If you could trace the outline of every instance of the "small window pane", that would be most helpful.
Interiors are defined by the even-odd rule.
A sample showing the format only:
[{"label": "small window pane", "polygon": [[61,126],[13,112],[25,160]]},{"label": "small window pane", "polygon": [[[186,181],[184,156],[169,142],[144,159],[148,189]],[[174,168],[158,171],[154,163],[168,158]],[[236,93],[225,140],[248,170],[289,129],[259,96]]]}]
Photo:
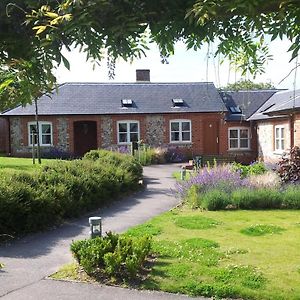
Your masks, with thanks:
[{"label": "small window pane", "polygon": [[119,142],[122,143],[126,143],[127,141],[127,133],[120,133],[119,136]]},{"label": "small window pane", "polygon": [[127,123],[119,123],[119,132],[127,132]]},{"label": "small window pane", "polygon": [[284,140],[281,140],[281,150],[284,150]]},{"label": "small window pane", "polygon": [[182,122],[182,131],[190,131],[190,122]]},{"label": "small window pane", "polygon": [[280,129],[279,128],[275,128],[275,137],[278,138],[279,138],[279,131]]},{"label": "small window pane", "polygon": [[51,144],[51,135],[42,135],[42,143],[43,145],[47,145]]},{"label": "small window pane", "polygon": [[230,130],[230,138],[238,138],[238,130]]},{"label": "small window pane", "polygon": [[49,124],[42,124],[42,133],[49,133],[50,135],[51,131],[51,125]]},{"label": "small window pane", "polygon": [[248,146],[248,139],[241,139],[240,142],[240,148],[248,148],[249,144]]},{"label": "small window pane", "polygon": [[275,148],[276,150],[280,150],[280,141],[277,139],[276,138],[275,144]]},{"label": "small window pane", "polygon": [[171,131],[179,131],[179,122],[172,122],[171,125]]},{"label": "small window pane", "polygon": [[138,133],[130,133],[130,142],[137,142],[138,140]]},{"label": "small window pane", "polygon": [[281,128],[281,138],[284,138],[284,128]]},{"label": "small window pane", "polygon": [[240,138],[248,138],[248,129],[241,129],[240,132]]},{"label": "small window pane", "polygon": [[182,141],[190,141],[190,132],[183,132],[182,135]]},{"label": "small window pane", "polygon": [[179,132],[172,132],[171,135],[171,141],[179,141]]},{"label": "small window pane", "polygon": [[138,123],[130,123],[130,132],[138,132]]},{"label": "small window pane", "polygon": [[230,140],[230,148],[238,148],[238,140],[237,139],[234,139]]}]

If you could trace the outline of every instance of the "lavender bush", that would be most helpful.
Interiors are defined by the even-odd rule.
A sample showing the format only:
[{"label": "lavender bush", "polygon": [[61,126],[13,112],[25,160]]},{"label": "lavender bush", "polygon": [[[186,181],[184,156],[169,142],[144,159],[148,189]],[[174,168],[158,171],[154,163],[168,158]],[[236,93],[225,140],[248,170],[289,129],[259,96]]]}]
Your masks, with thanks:
[{"label": "lavender bush", "polygon": [[176,185],[176,190],[183,199],[186,195],[188,190],[193,186],[197,186],[199,192],[206,192],[213,189],[220,189],[226,193],[230,193],[234,190],[242,187],[246,187],[250,185],[249,180],[246,178],[242,179],[238,171],[233,171],[229,165],[224,166],[216,166],[212,168],[204,168],[199,171],[196,175],[191,177],[189,180],[182,182],[178,182]]}]

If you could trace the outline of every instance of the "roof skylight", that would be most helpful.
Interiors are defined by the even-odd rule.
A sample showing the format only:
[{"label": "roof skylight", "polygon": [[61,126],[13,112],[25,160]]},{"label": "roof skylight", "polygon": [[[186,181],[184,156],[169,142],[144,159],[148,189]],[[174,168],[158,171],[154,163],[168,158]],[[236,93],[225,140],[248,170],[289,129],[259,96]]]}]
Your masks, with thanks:
[{"label": "roof skylight", "polygon": [[132,107],[133,106],[133,102],[132,99],[122,99],[121,102],[123,107]]},{"label": "roof skylight", "polygon": [[184,104],[184,100],[180,98],[176,98],[172,99],[173,105],[176,107],[185,105]]},{"label": "roof skylight", "polygon": [[239,106],[230,106],[229,108],[231,112],[231,113],[235,114],[239,114],[242,113],[242,112]]}]

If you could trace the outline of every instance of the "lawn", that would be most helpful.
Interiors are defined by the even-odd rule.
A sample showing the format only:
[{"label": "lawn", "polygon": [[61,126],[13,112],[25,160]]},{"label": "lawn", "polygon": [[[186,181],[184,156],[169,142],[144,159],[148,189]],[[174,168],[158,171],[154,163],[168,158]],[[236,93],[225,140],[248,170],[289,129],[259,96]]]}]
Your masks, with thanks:
[{"label": "lawn", "polygon": [[[160,215],[146,223],[130,229],[126,234],[133,236],[140,236],[145,234],[153,236],[153,250],[156,254],[157,258],[148,277],[139,288],[186,294],[194,296],[208,296],[249,299],[269,300],[290,299],[300,299],[300,211],[292,210],[246,211],[197,211],[186,208],[182,208]],[[85,275],[74,263],[64,267],[52,277],[59,279],[72,279],[84,281],[96,281]]]},{"label": "lawn", "polygon": [[183,209],[164,214],[153,219],[147,223],[130,230],[128,234],[137,235],[145,233],[154,234],[154,251],[159,254],[149,278],[143,283],[143,288],[160,290],[177,293],[184,293],[195,296],[240,297],[244,299],[300,299],[300,211],[284,211],[280,210],[260,211],[198,211]]},{"label": "lawn", "polygon": [[[36,164],[34,165],[31,158],[22,158],[4,157],[0,157],[0,170],[7,170],[20,171],[24,171],[31,172],[38,168],[40,168],[41,165],[38,164],[36,158]],[[51,159],[42,159],[42,165],[54,161]]]}]

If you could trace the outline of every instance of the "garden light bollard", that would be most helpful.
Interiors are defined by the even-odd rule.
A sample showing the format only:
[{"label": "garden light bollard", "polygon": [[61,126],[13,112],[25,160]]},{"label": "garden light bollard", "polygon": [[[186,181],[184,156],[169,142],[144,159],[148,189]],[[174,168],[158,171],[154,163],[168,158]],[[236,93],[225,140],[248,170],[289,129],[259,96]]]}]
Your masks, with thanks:
[{"label": "garden light bollard", "polygon": [[186,176],[186,168],[184,167],[182,167],[180,175],[181,175],[181,180],[184,180]]},{"label": "garden light bollard", "polygon": [[89,218],[90,230],[90,238],[94,238],[98,236],[101,237],[102,235],[102,222],[101,217],[91,217]]}]

